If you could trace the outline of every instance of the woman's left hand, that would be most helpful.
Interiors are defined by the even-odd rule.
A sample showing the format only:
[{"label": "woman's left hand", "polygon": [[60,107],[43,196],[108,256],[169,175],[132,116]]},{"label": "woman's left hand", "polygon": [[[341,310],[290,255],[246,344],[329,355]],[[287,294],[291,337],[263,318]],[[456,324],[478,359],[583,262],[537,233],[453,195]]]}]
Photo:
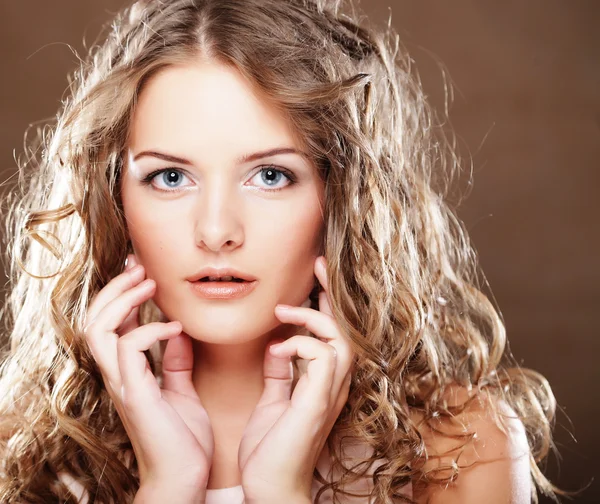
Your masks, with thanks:
[{"label": "woman's left hand", "polygon": [[[275,314],[282,322],[305,327],[317,337],[294,335],[274,348],[275,339],[267,345],[264,363],[264,391],[245,429],[239,448],[238,458],[246,504],[253,503],[310,502],[313,471],[332,428],[348,398],[354,354],[347,338],[342,333],[332,314],[329,300],[325,258],[321,256],[315,262],[315,273],[324,290],[319,293],[319,310],[301,307],[276,308]],[[300,377],[292,393],[293,371],[291,358],[294,354],[308,361],[307,372]]]}]

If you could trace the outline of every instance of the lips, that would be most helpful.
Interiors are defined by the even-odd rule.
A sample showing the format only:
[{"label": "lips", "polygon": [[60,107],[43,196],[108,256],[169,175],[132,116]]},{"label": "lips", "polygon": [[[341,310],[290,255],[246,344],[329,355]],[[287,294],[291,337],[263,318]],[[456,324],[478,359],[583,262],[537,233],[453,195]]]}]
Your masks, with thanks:
[{"label": "lips", "polygon": [[206,282],[243,282],[248,281],[241,278],[229,276],[226,276],[222,277],[204,277],[197,281]]},{"label": "lips", "polygon": [[244,297],[255,289],[257,281],[230,281],[220,280],[212,281],[207,278],[205,281],[201,279],[193,282],[189,282],[190,287],[195,294],[206,299],[231,299]]},{"label": "lips", "polygon": [[251,275],[242,272],[232,268],[221,268],[208,267],[185,279],[191,282],[251,282],[257,279]]}]

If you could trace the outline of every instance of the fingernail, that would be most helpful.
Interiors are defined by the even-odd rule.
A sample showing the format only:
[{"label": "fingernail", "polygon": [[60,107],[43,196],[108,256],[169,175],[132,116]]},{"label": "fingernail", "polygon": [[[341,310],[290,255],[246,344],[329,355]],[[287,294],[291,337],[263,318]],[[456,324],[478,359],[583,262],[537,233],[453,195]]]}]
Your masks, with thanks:
[{"label": "fingernail", "polygon": [[279,304],[276,306],[276,310],[284,311],[288,310],[292,308],[292,306],[283,304]]},{"label": "fingernail", "polygon": [[133,254],[128,254],[125,261],[125,270],[129,270],[133,268],[136,264],[135,257]]}]

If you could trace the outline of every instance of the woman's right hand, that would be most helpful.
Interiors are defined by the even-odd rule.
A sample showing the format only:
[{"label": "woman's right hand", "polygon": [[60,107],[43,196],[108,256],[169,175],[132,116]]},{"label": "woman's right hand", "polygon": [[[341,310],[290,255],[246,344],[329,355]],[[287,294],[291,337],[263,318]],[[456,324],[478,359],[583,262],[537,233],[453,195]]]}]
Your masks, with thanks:
[{"label": "woman's right hand", "polygon": [[[155,322],[139,326],[139,306],[154,295],[156,284],[152,279],[145,279],[144,267],[134,263],[134,256],[130,255],[125,271],[110,281],[94,298],[87,311],[84,334],[92,354],[98,365],[108,392],[114,403],[133,446],[140,473],[140,486],[145,488],[174,485],[181,494],[184,485],[198,496],[206,490],[214,449],[214,440],[209,418],[192,384],[193,354],[191,338],[183,332],[180,322]],[[168,340],[163,358],[163,384],[161,388],[151,370],[144,352],[159,340]]]}]

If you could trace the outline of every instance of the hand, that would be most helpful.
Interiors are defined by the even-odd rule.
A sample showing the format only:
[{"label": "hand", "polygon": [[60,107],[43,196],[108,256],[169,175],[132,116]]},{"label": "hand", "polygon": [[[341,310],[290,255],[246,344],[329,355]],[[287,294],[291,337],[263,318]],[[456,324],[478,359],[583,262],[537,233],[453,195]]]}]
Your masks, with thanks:
[{"label": "hand", "polygon": [[[351,367],[354,355],[347,338],[343,335],[332,314],[329,300],[325,258],[320,256],[315,263],[315,273],[324,290],[319,294],[319,311],[302,307],[292,307],[282,310],[276,309],[276,315],[282,322],[305,327],[318,337],[295,335],[273,349],[272,341],[267,345],[264,364],[265,389],[244,431],[240,445],[238,459],[246,502],[277,502],[310,501],[313,471],[332,428],[347,400],[351,381]],[[293,370],[291,358],[294,354],[309,361],[306,373],[300,377],[292,393]]]},{"label": "hand", "polygon": [[[193,354],[191,338],[183,332],[180,322],[155,322],[139,327],[139,306],[154,295],[156,284],[151,278],[143,281],[145,274],[143,266],[135,264],[134,256],[130,256],[126,270],[108,283],[94,298],[87,312],[84,334],[90,350],[100,369],[104,383],[131,441],[140,470],[140,487],[151,487],[166,481],[187,486],[193,483],[204,487],[198,490],[205,492],[214,450],[214,438],[208,415],[201,403],[192,383]],[[143,352],[159,340],[168,339],[163,358],[163,386],[161,390]]]}]

